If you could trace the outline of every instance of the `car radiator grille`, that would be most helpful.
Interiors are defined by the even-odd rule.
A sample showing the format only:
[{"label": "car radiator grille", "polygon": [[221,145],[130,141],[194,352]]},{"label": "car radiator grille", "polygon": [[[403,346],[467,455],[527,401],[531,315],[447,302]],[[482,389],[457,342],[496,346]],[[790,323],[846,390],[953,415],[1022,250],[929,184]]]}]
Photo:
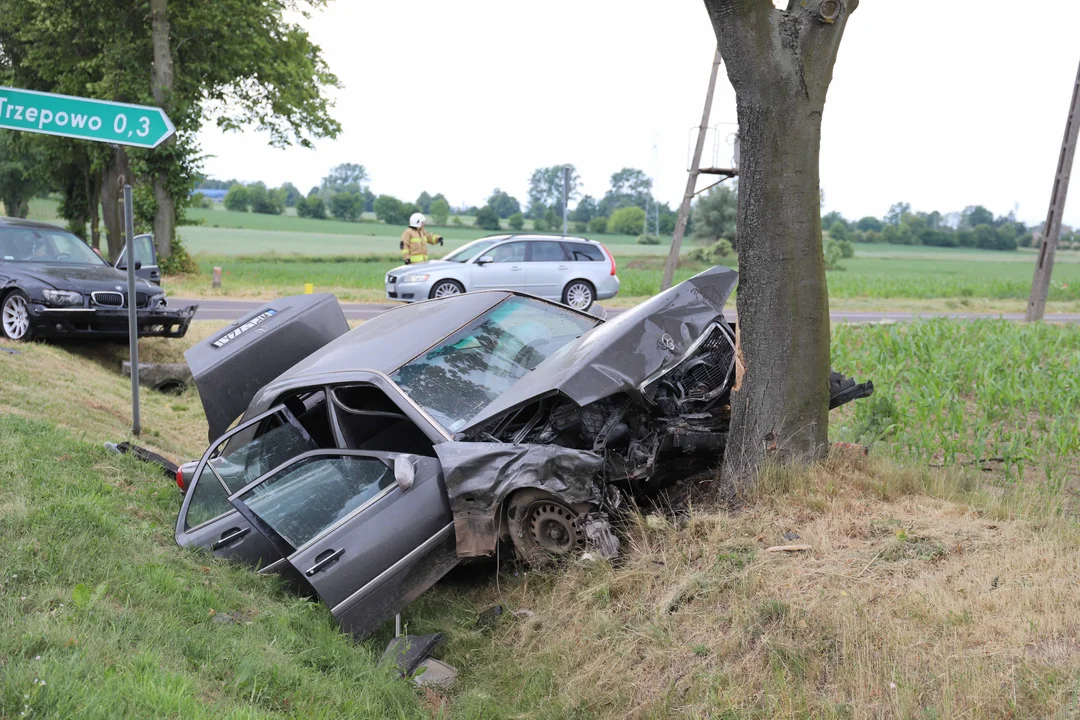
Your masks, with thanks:
[{"label": "car radiator grille", "polygon": [[102,291],[92,293],[92,297],[94,304],[101,306],[114,307],[124,307],[124,296],[121,292]]},{"label": "car radiator grille", "polygon": [[[121,308],[127,306],[126,299],[126,295],[120,292],[108,291],[98,291],[91,294],[92,300],[95,305],[106,307],[114,307]],[[149,300],[149,295],[145,293],[136,293],[136,308],[143,308],[147,307]]]},{"label": "car radiator grille", "polygon": [[717,328],[703,344],[696,356],[706,360],[691,366],[682,377],[681,383],[690,399],[704,399],[716,390],[727,386],[734,371],[735,355],[735,348],[729,334]]}]

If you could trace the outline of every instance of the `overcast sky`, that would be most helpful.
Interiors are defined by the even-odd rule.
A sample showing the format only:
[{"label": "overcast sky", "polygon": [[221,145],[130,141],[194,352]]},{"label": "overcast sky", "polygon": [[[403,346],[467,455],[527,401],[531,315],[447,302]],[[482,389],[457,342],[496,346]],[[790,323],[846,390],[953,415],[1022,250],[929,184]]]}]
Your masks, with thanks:
[{"label": "overcast sky", "polygon": [[[366,2],[338,0],[305,23],[344,86],[333,94],[343,131],[338,139],[319,141],[315,150],[269,148],[266,136],[253,132],[224,134],[210,126],[199,135],[210,176],[278,184],[290,180],[306,193],[335,163],[354,162],[367,166],[373,191],[412,200],[423,190],[445,193],[452,204],[481,204],[496,185],[525,201],[528,177],[538,167],[574,162],[588,194],[602,196],[612,173],[625,166],[641,168],[654,177],[657,197],[677,205],[685,186],[690,130],[700,119],[715,40],[703,3],[697,0],[548,0],[542,4],[495,0]],[[1014,0],[937,0],[931,3],[864,0],[847,28],[825,110],[820,172],[827,208],[851,217],[882,216],[893,202],[908,201],[917,210],[953,211],[981,203],[1000,215],[1016,208],[1020,219],[1033,224],[1044,219],[1080,53],[1080,1],[1059,0],[1019,3]],[[722,68],[711,123],[727,123],[721,141],[735,128],[734,94]],[[1064,219],[1080,226],[1080,186]],[[726,146],[719,149],[721,162],[731,156]]]}]

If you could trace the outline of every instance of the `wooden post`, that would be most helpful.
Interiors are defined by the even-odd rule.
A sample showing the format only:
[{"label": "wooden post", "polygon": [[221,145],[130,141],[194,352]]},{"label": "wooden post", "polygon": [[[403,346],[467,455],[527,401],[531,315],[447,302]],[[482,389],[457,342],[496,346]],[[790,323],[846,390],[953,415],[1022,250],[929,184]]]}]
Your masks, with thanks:
[{"label": "wooden post", "polygon": [[686,189],[678,217],[669,254],[665,266],[660,290],[665,290],[671,287],[686,227],[699,173],[701,160],[711,113],[714,92],[720,64],[722,59],[719,50],[715,51],[713,64],[704,109],[688,179]]},{"label": "wooden post", "polygon": [[222,279],[222,268],[215,266],[212,272],[212,289],[218,289],[221,287]]},{"label": "wooden post", "polygon": [[1080,128],[1080,67],[1075,83],[1062,146],[1056,171],[1048,214],[1041,243],[1025,318],[1027,322],[1035,322],[1043,319],[1057,246],[1059,239],[1066,199]]}]

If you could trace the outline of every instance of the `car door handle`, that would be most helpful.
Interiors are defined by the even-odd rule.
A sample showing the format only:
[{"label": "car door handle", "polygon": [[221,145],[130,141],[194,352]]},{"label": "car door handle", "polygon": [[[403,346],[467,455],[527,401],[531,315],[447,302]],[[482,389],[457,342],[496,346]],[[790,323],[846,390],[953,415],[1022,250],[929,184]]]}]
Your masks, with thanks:
[{"label": "car door handle", "polygon": [[330,554],[322,553],[321,559],[317,559],[316,563],[305,572],[306,576],[310,577],[324,569],[338,559],[344,553],[344,549],[340,549],[335,551],[328,551]]},{"label": "car door handle", "polygon": [[211,544],[210,548],[213,552],[242,538],[250,532],[251,528],[232,528],[224,532],[219,539]]},{"label": "car door handle", "polygon": [[557,266],[557,269],[564,270],[568,269],[568,266],[564,264],[561,264]]},{"label": "car door handle", "polygon": [[522,268],[519,266],[512,266],[511,269],[513,271],[520,271]]}]

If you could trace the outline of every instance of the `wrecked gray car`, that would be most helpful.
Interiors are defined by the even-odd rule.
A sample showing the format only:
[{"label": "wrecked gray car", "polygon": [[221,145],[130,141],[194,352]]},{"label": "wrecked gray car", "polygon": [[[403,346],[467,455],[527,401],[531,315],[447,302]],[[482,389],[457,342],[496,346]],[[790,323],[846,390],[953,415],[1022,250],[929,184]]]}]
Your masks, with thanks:
[{"label": "wrecked gray car", "polygon": [[[722,310],[738,275],[717,266],[608,321],[538,298],[505,290],[470,293],[395,308],[350,331],[332,296],[305,296],[276,300],[187,352],[216,439],[199,462],[183,466],[178,482],[186,491],[175,529],[177,542],[283,574],[324,601],[344,629],[362,638],[426,590],[462,559],[494,555],[500,541],[510,542],[521,559],[535,563],[585,545],[610,558],[619,548],[606,516],[625,494],[640,496],[716,463],[722,455],[729,419],[728,397],[735,377],[735,335]],[[873,386],[836,378],[833,405],[870,394]]]}]

